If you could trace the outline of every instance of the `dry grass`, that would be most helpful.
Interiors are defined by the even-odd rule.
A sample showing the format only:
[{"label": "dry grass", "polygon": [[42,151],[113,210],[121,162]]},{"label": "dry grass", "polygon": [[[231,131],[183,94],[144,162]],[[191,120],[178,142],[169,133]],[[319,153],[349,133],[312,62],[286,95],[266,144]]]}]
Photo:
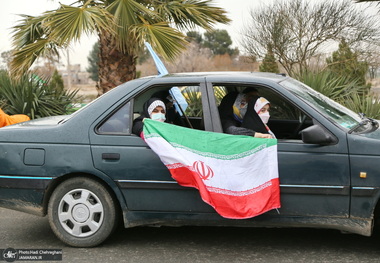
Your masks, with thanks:
[{"label": "dry grass", "polygon": [[86,103],[87,103],[95,99],[98,95],[97,88],[96,90],[95,84],[86,84],[82,85],[74,85],[71,90],[79,89],[78,90],[78,94],[77,92],[76,98],[79,102]]}]

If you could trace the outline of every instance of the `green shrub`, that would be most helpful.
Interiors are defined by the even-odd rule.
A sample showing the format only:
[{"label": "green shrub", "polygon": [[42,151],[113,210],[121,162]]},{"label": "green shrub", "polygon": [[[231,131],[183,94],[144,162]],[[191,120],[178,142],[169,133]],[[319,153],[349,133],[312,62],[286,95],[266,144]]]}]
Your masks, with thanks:
[{"label": "green shrub", "polygon": [[354,111],[354,112],[363,113],[368,117],[376,119],[380,119],[380,98],[378,95],[372,94],[362,95],[364,94],[353,94],[342,104],[344,105],[348,108]]},{"label": "green shrub", "polygon": [[57,83],[55,82],[51,85],[48,80],[40,81],[36,81],[36,79],[32,77],[32,74],[24,75],[21,79],[16,81],[11,79],[7,71],[0,71],[0,103],[3,102],[3,109],[9,114],[26,114],[32,119],[50,116],[67,114],[77,92],[77,90],[69,92],[61,88],[57,88]]},{"label": "green shrub", "polygon": [[296,78],[315,90],[336,101],[340,102],[344,100],[352,94],[361,92],[367,88],[365,87],[358,86],[358,82],[354,80],[348,78],[344,76],[339,76],[329,71],[322,71],[318,72],[308,72],[301,75]]},{"label": "green shrub", "polygon": [[297,79],[319,92],[345,106],[355,112],[360,113],[364,113],[366,117],[375,118],[380,118],[380,101],[379,97],[373,94],[369,93],[369,86],[364,84],[360,85],[360,83],[363,83],[361,79],[357,79],[344,75],[338,75],[328,70],[317,72],[309,72],[297,77]]},{"label": "green shrub", "polygon": [[189,86],[182,90],[182,94],[183,94],[188,104],[188,106],[185,112],[186,115],[192,117],[198,117],[202,116],[202,105],[199,87],[191,86]]}]

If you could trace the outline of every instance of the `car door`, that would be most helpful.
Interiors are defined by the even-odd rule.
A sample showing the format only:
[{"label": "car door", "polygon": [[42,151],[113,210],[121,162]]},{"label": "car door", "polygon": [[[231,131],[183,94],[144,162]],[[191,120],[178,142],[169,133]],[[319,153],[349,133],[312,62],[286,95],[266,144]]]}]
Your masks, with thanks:
[{"label": "car door", "polygon": [[131,133],[133,119],[139,115],[142,103],[152,96],[172,87],[191,88],[186,97],[188,101],[191,96],[189,92],[195,92],[196,101],[189,101],[189,107],[186,120],[184,114],[182,118],[186,126],[189,121],[194,128],[210,129],[210,115],[207,107],[204,82],[198,82],[192,83],[171,83],[157,87],[153,85],[134,97],[127,99],[114,106],[102,115],[97,122],[92,125],[89,132],[93,157],[94,166],[115,181],[120,188],[126,201],[128,209],[132,211],[187,212],[214,212],[213,208],[202,201],[197,189],[180,186],[172,177],[157,155],[151,150],[142,138]]},{"label": "car door", "polygon": [[[222,88],[236,88],[242,90],[247,87],[253,86],[258,89],[260,93],[269,96],[268,100],[273,102],[270,107],[283,112],[292,109],[292,114],[283,119],[275,119],[276,125],[281,127],[277,131],[282,135],[278,138],[278,163],[281,197],[281,210],[268,212],[267,214],[290,216],[328,216],[349,217],[350,174],[347,143],[345,133],[333,125],[324,117],[295,96],[283,89],[276,83],[262,83],[258,82],[241,84],[224,82],[222,83],[211,80],[206,84],[209,91],[211,112],[215,127],[219,127],[215,131],[222,132],[217,107],[220,100],[217,96]],[[337,139],[337,143],[326,146],[302,143],[301,136],[286,138],[294,132],[286,127],[302,130],[308,121],[310,125],[317,123],[322,126],[329,133]],[[275,105],[275,101],[282,102]],[[298,121],[300,125],[294,125]]]}]

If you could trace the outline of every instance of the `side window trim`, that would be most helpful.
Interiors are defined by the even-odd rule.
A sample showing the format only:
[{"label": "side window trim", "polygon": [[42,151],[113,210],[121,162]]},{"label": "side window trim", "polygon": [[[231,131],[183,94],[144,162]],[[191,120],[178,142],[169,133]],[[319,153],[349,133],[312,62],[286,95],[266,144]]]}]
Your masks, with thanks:
[{"label": "side window trim", "polygon": [[205,81],[200,83],[200,87],[202,102],[203,114],[203,118],[204,126],[206,131],[214,131],[213,127],[212,116],[211,111],[210,113],[209,96],[206,82]]},{"label": "side window trim", "polygon": [[216,100],[213,87],[214,86],[212,82],[210,82],[206,81],[206,86],[208,101],[209,108],[210,114],[210,119],[212,116],[212,131],[216,132],[223,133],[223,131],[221,123],[219,114],[218,107],[216,103]]}]

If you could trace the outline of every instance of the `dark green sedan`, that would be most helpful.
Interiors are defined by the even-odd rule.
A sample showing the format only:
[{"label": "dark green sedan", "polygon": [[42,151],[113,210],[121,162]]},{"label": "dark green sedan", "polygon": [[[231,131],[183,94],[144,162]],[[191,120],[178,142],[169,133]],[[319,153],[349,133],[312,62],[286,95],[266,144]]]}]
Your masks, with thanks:
[{"label": "dark green sedan", "polygon": [[[66,244],[78,247],[88,247],[98,245],[108,238],[121,220],[126,228],[145,225],[166,225],[170,226],[191,225],[271,227],[310,227],[335,229],[370,236],[376,219],[380,214],[379,198],[380,194],[380,134],[377,121],[366,118],[345,108],[292,78],[278,74],[239,72],[169,74],[161,77],[147,77],[125,83],[105,94],[72,115],[45,118],[5,127],[0,129],[0,206],[42,216],[47,215],[53,232]],[[226,219],[217,214],[213,208],[201,200],[197,189],[180,186],[171,176],[167,168],[140,137],[132,133],[132,123],[142,112],[144,102],[155,94],[164,94],[176,86],[182,93],[188,104],[186,111],[180,115],[181,125],[190,128],[223,133],[218,107],[224,95],[232,91],[241,91],[252,86],[271,103],[271,117],[268,124],[278,140],[278,158],[281,198],[281,208],[250,219]]]}]

